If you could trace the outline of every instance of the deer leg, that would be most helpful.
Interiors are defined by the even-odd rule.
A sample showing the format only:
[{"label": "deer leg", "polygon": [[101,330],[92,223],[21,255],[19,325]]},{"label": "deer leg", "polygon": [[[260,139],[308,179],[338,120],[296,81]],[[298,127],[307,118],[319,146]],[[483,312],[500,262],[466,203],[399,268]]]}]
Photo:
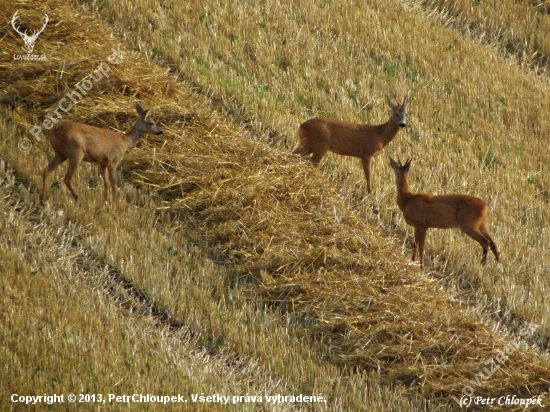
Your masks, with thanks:
[{"label": "deer leg", "polygon": [[317,149],[313,150],[313,154],[311,160],[315,167],[316,166],[317,167],[319,163],[328,150],[328,147],[323,147],[319,148],[315,148]]},{"label": "deer leg", "polygon": [[83,156],[77,156],[79,157],[69,158],[69,163],[68,168],[66,174],[64,178],[64,182],[71,193],[76,202],[78,201],[78,197],[72,187],[72,180],[82,160]]},{"label": "deer leg", "polygon": [[466,228],[461,228],[462,231],[470,237],[478,242],[482,246],[483,250],[483,254],[481,262],[482,265],[485,265],[487,260],[487,254],[489,247],[490,243],[488,239],[483,235],[479,229],[471,227]]},{"label": "deer leg", "polygon": [[118,204],[117,191],[117,184],[118,186],[116,170],[117,166],[113,163],[110,163],[107,167],[107,172],[110,182],[112,193],[112,197],[114,201]]},{"label": "deer leg", "polygon": [[498,262],[500,262],[500,254],[498,250],[497,246],[491,237],[484,223],[480,228],[480,231],[482,235],[486,238],[489,243],[490,248],[493,253],[494,254],[497,261]]},{"label": "deer leg", "polygon": [[107,166],[99,165],[99,170],[101,174],[102,178],[104,182],[104,196],[105,202],[108,202],[108,194],[110,182],[109,179],[109,174]]},{"label": "deer leg", "polygon": [[419,256],[420,266],[424,268],[424,248],[426,233],[426,228],[422,226],[418,226],[420,227],[415,227],[415,247],[412,260],[414,261],[415,260],[417,249],[419,252]]},{"label": "deer leg", "polygon": [[52,160],[43,171],[43,186],[42,199],[44,203],[46,199],[46,182],[49,175],[61,164],[67,159],[63,157],[56,153],[54,158]]},{"label": "deer leg", "polygon": [[297,154],[303,157],[311,153],[313,153],[312,152],[307,144],[308,143],[302,142],[300,146],[295,149],[292,153],[295,154]]},{"label": "deer leg", "polygon": [[365,176],[367,183],[367,188],[369,195],[371,192],[370,171],[371,167],[371,161],[372,157],[368,156],[360,158],[362,159],[362,164]]},{"label": "deer leg", "polygon": [[412,261],[414,262],[416,260],[416,256],[418,248],[418,245],[415,238],[414,249],[413,247]]}]

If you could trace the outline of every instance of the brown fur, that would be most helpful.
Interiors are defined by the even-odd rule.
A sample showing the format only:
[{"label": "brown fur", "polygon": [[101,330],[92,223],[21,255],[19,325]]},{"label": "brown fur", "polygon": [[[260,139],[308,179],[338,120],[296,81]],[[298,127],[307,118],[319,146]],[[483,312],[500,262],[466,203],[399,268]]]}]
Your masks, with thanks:
[{"label": "brown fur", "polygon": [[301,145],[295,149],[293,153],[305,156],[312,153],[312,163],[317,166],[324,155],[329,151],[342,155],[357,157],[361,159],[367,183],[368,192],[371,193],[370,172],[372,157],[378,155],[386,145],[394,139],[400,128],[406,126],[406,107],[409,97],[405,98],[402,104],[392,103],[388,96],[388,103],[393,112],[390,118],[386,123],[378,125],[362,124],[357,124],[335,119],[319,118],[310,119],[299,126],[298,133]]},{"label": "brown fur", "polygon": [[500,254],[487,229],[487,221],[489,214],[489,209],[486,203],[480,199],[472,196],[455,194],[435,196],[428,194],[414,194],[409,191],[407,177],[411,161],[409,159],[404,166],[390,158],[390,163],[396,174],[397,194],[397,203],[404,216],[406,222],[415,228],[415,246],[411,260],[415,260],[418,249],[421,267],[424,263],[424,245],[427,228],[459,228],[466,234],[478,242],[483,248],[482,266],[486,264],[488,248],[490,247],[495,256],[497,261],[500,261]]},{"label": "brown fur", "polygon": [[69,163],[65,177],[64,182],[75,200],[79,200],[72,186],[72,179],[82,161],[98,164],[104,182],[105,192],[105,200],[108,201],[108,190],[110,185],[113,198],[117,200],[117,182],[116,169],[127,151],[134,147],[141,136],[146,133],[155,134],[162,134],[160,127],[147,115],[148,111],[144,111],[138,103],[136,107],[139,117],[134,126],[125,133],[121,133],[84,124],[68,122],[59,125],[53,132],[49,140],[56,155],[44,170],[43,175],[43,201],[46,201],[46,182],[48,177],[57,167],[68,159]]}]

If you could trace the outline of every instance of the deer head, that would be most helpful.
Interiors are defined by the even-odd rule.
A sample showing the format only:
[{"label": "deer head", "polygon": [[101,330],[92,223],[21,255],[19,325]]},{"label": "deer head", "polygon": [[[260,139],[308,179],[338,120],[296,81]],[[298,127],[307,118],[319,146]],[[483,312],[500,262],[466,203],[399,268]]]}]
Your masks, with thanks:
[{"label": "deer head", "polygon": [[401,104],[397,98],[397,97],[392,90],[392,94],[395,100],[395,103],[392,102],[390,98],[386,95],[387,100],[388,104],[394,113],[393,113],[392,117],[395,123],[400,127],[406,127],[406,123],[407,119],[406,109],[408,102],[408,93]]},{"label": "deer head", "polygon": [[27,36],[27,31],[21,32],[17,26],[16,27],[16,22],[18,18],[18,11],[13,15],[11,23],[13,28],[23,39],[25,44],[24,48],[27,54],[31,54],[34,48],[35,42],[38,36],[45,28],[49,20],[47,13],[44,16],[44,22],[42,28],[39,30],[35,30],[31,36]]}]

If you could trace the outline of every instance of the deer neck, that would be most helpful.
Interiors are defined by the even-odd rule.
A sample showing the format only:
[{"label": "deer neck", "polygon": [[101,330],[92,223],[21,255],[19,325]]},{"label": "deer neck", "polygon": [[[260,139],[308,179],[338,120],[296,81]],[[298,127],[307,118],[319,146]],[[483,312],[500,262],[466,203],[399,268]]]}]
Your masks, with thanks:
[{"label": "deer neck", "polygon": [[399,130],[399,126],[390,118],[386,123],[379,125],[379,131],[381,138],[383,146],[385,146],[393,140],[397,134]]},{"label": "deer neck", "polygon": [[124,133],[127,146],[126,150],[129,150],[135,146],[143,134],[143,132],[139,131],[136,123],[134,126]]},{"label": "deer neck", "polygon": [[408,199],[411,195],[411,193],[409,190],[408,182],[406,176],[400,175],[402,176],[397,177],[397,202],[399,207],[403,210],[406,204]]}]

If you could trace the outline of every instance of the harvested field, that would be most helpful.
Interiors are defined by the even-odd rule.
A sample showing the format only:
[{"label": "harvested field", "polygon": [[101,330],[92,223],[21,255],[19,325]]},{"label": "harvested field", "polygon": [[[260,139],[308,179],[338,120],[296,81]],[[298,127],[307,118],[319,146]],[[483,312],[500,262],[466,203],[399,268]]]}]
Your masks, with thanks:
[{"label": "harvested field", "polygon": [[[323,394],[327,400],[320,410],[435,410],[459,408],[455,401],[471,389],[476,396],[541,396],[547,404],[550,379],[546,303],[547,237],[545,142],[519,143],[521,131],[529,139],[547,127],[539,92],[548,90],[547,80],[488,51],[488,65],[506,65],[500,75],[533,93],[528,100],[487,104],[481,96],[468,94],[480,82],[487,87],[483,73],[462,80],[442,93],[433,93],[449,81],[444,74],[433,76],[428,60],[414,78],[411,68],[427,57],[420,51],[392,51],[380,61],[367,52],[362,58],[370,62],[374,81],[367,83],[376,98],[367,101],[367,84],[360,82],[359,36],[346,38],[354,59],[346,59],[340,73],[352,82],[313,69],[309,75],[297,48],[313,50],[310,22],[299,34],[300,21],[311,22],[311,11],[271,5],[272,26],[260,27],[270,36],[292,35],[296,44],[274,50],[288,63],[279,63],[255,42],[250,22],[258,21],[253,7],[208,5],[178,9],[170,2],[103,3],[69,4],[51,0],[34,9],[17,3],[0,11],[5,22],[18,10],[36,20],[46,11],[51,19],[35,50],[49,57],[44,61],[15,61],[5,52],[0,63],[2,154],[4,172],[15,170],[16,178],[5,176],[2,197],[2,252],[3,294],[17,289],[22,305],[10,299],[4,325],[18,325],[26,318],[25,335],[45,339],[29,325],[42,323],[33,312],[60,313],[55,301],[29,305],[40,285],[23,287],[14,276],[56,283],[58,299],[86,317],[90,306],[109,313],[110,325],[120,331],[108,339],[100,322],[87,327],[120,353],[132,352],[125,335],[152,345],[133,352],[140,362],[120,361],[130,355],[85,358],[79,376],[72,376],[74,360],[49,361],[40,379],[19,381],[15,374],[3,375],[1,401],[11,409],[10,393],[42,393],[53,380],[59,390],[108,391],[121,379],[120,393],[131,391],[175,393],[222,392],[229,394]],[[60,181],[52,182],[50,202],[39,205],[40,172],[51,155],[45,137],[35,140],[27,131],[57,109],[59,101],[106,61],[115,49],[121,57],[63,118],[125,131],[135,119],[134,102],[151,107],[166,134],[146,137],[126,157],[121,168],[125,206],[121,212],[102,203],[102,186],[94,167],[82,167],[77,186],[84,202],[75,206]],[[478,195],[493,203],[492,227],[507,264],[480,270],[478,246],[456,234],[431,232],[427,250],[431,265],[424,272],[410,262],[405,225],[395,205],[395,190],[385,155],[410,151],[419,157],[411,175],[419,190],[459,190]],[[368,198],[357,162],[330,155],[318,171],[290,153],[296,126],[310,114],[328,114],[353,120],[366,108],[370,117],[384,121],[382,92],[384,88],[413,89],[415,122],[375,163],[375,194]],[[319,13],[317,41],[340,51],[354,3],[343,8],[312,5]],[[4,364],[17,353],[19,370],[29,377],[36,373],[39,345],[17,346],[17,328],[1,328],[9,349],[0,355]],[[430,31],[423,39],[428,47],[456,39],[465,54],[484,49],[416,11],[400,7],[400,13],[447,34],[443,41]],[[85,350],[87,340],[62,334],[59,328],[86,328],[74,317],[63,322],[53,320],[54,345],[43,347],[52,360],[56,345]],[[518,149],[503,150],[504,136],[496,132],[492,143],[476,110],[483,105],[489,113],[497,112]],[[1,34],[3,50],[17,50],[23,41],[6,25]],[[372,20],[379,20],[401,5],[397,1],[387,8],[375,1],[367,6]],[[105,379],[99,370],[112,361],[125,371]],[[336,98],[330,82],[355,88],[356,94],[344,91]],[[319,92],[305,86],[313,77],[328,86]],[[189,369],[176,361],[180,348],[191,358]],[[534,158],[539,162],[530,182],[522,180]],[[75,270],[79,295],[66,294]],[[469,115],[471,136],[467,142],[460,130]],[[97,291],[97,300],[87,303],[85,290]],[[20,151],[22,138],[32,143],[30,151]],[[266,405],[249,404],[242,408],[272,410]],[[148,22],[140,20],[141,8],[150,10]],[[280,404],[274,410],[294,410],[295,405]],[[397,33],[407,32],[406,22],[393,28]],[[332,35],[327,18],[336,15]],[[522,115],[531,120],[527,126],[516,120]],[[17,237],[15,227],[32,237]],[[286,21],[276,10],[295,16]],[[466,64],[477,65],[475,52]],[[520,90],[505,89],[519,99]],[[63,230],[72,230],[67,245]],[[32,245],[35,255],[21,252]],[[487,88],[489,99],[499,91]],[[168,36],[170,29],[185,37]],[[514,214],[524,204],[524,216]],[[118,36],[123,23],[126,38]],[[43,247],[50,240],[54,250]]]}]

